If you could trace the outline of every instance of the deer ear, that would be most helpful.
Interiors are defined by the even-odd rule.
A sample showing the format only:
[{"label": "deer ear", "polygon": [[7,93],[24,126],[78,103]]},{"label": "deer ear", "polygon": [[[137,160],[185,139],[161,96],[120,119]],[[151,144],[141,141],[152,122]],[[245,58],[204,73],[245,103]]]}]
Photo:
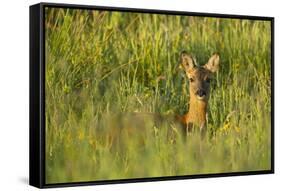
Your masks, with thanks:
[{"label": "deer ear", "polygon": [[209,60],[204,66],[204,68],[212,72],[213,73],[215,73],[219,68],[219,55],[217,54],[215,54],[211,56]]},{"label": "deer ear", "polygon": [[187,72],[194,68],[195,66],[194,60],[193,60],[191,55],[187,54],[186,50],[185,52],[184,50],[181,54],[180,58],[182,67],[183,67],[186,72]]}]

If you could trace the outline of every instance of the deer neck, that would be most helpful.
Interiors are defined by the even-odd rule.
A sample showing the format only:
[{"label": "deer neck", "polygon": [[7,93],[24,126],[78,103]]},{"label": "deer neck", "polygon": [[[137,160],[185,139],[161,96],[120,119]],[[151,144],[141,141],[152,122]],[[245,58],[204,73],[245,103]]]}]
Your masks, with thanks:
[{"label": "deer neck", "polygon": [[195,97],[197,96],[191,96],[190,99],[189,109],[187,115],[187,120],[188,124],[190,122],[200,125],[205,122],[206,122],[206,118],[207,110],[208,101],[206,100],[200,100]]}]

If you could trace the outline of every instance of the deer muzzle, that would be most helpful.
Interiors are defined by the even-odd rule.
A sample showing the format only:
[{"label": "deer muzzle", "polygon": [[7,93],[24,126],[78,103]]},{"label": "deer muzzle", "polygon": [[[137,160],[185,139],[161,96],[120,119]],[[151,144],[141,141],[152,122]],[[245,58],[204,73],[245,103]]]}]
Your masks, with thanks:
[{"label": "deer muzzle", "polygon": [[196,95],[198,99],[204,99],[205,98],[207,94],[206,91],[205,91],[201,89],[200,89],[196,91]]}]

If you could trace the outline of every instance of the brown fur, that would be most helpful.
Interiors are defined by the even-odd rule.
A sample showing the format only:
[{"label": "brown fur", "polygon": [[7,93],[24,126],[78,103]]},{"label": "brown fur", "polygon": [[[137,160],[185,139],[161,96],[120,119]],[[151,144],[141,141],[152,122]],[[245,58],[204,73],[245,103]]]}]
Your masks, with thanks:
[{"label": "brown fur", "polygon": [[213,73],[217,72],[219,65],[219,54],[214,54],[204,66],[197,66],[193,58],[185,52],[182,52],[181,57],[181,64],[189,80],[189,91],[190,95],[189,108],[188,112],[185,115],[176,117],[183,125],[187,130],[186,132],[190,132],[194,126],[198,126],[202,134],[205,134],[207,126],[207,116],[206,118],[207,112],[208,103],[210,92],[210,81],[212,77]]}]

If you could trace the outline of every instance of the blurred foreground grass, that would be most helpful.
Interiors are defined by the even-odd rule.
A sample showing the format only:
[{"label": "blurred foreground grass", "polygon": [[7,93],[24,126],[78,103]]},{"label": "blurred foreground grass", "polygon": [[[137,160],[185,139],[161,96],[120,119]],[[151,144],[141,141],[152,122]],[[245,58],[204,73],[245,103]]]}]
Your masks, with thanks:
[{"label": "blurred foreground grass", "polygon": [[[261,170],[270,169],[271,115],[271,86],[270,61],[271,49],[270,22],[233,19],[222,19],[212,18],[113,12],[52,8],[46,8],[46,173],[46,183],[54,183],[167,176]],[[144,124],[145,132],[119,136],[118,141],[113,141],[112,135],[119,127],[114,114],[136,112],[151,112],[167,114],[172,113],[182,114],[186,112],[189,97],[188,92],[188,83],[178,68],[179,52],[186,50],[194,55],[199,63],[204,64],[213,52],[219,52],[221,57],[220,70],[212,82],[212,89],[209,105],[208,137],[202,142],[195,132],[184,141],[171,142],[167,136],[172,125],[157,127],[148,122]],[[132,120],[126,122],[127,127],[140,121]]]}]

